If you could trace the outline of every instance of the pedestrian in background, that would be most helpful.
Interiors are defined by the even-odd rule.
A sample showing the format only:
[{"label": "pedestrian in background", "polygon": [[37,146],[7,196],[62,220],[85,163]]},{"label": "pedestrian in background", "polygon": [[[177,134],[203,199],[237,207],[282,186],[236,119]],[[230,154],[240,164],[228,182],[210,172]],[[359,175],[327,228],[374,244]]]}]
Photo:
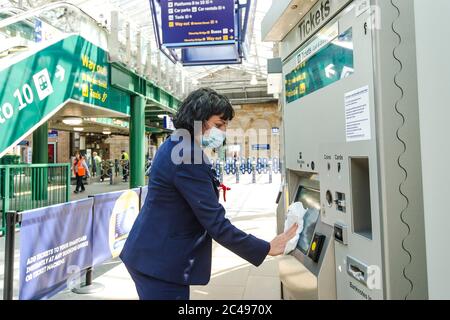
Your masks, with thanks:
[{"label": "pedestrian in background", "polygon": [[128,178],[129,172],[128,174],[129,168],[129,157],[128,153],[124,150],[122,150],[121,162],[122,168],[123,178],[123,182],[128,182]]},{"label": "pedestrian in background", "polygon": [[84,157],[78,151],[75,156],[75,159],[73,164],[72,169],[76,178],[76,188],[74,192],[75,193],[83,192],[85,191],[85,187],[83,182],[83,178],[86,177],[90,177],[90,174],[89,169]]},{"label": "pedestrian in background", "polygon": [[102,160],[101,157],[96,153],[98,152],[93,152],[93,176],[95,177],[99,173],[101,165]]}]

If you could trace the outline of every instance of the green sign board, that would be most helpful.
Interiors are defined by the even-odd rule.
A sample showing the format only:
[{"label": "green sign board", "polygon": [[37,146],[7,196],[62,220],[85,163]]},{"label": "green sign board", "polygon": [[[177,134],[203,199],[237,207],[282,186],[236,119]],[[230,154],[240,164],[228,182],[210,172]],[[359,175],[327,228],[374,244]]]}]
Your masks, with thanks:
[{"label": "green sign board", "polygon": [[111,109],[129,115],[130,100],[129,95],[111,87],[107,52],[87,41],[82,37],[74,35],[64,39],[0,71],[0,157],[4,154],[5,150],[18,142],[62,108],[67,101],[71,99],[90,105]]},{"label": "green sign board", "polygon": [[286,99],[287,103],[291,103],[316,91],[332,84],[353,74],[354,70],[353,41],[351,28],[325,46],[312,56],[302,62],[291,72],[285,77],[286,95]]}]

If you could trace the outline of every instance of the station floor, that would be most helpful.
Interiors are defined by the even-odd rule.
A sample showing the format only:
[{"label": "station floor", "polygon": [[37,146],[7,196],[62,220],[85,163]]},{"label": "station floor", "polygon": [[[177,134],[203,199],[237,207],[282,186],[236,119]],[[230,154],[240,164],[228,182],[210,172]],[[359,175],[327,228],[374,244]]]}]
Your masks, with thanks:
[{"label": "station floor", "polygon": [[72,184],[71,189],[70,200],[73,201],[84,199],[90,195],[94,195],[118,191],[125,190],[129,189],[129,182],[122,182],[121,176],[117,178],[117,183],[113,184],[114,185],[109,184],[109,180],[102,183],[98,182],[91,181],[89,184],[85,184],[85,192],[81,193],[74,193],[76,186]]},{"label": "station floor", "polygon": [[[268,258],[258,269],[218,244],[214,242],[213,247],[212,278],[208,286],[191,286],[191,300],[280,300],[280,285],[278,273],[278,262],[276,258]],[[276,206],[275,202],[280,184],[280,175],[274,175],[272,184],[268,184],[268,175],[257,176],[257,184],[252,184],[250,175],[241,176],[241,183],[236,185],[234,177],[227,177],[224,183],[232,189],[227,194],[227,202],[225,203],[221,200],[227,210],[227,216],[233,224],[245,231],[268,241],[272,240],[276,233]],[[104,289],[94,294],[84,295],[79,295],[66,290],[55,296],[51,300],[134,300],[138,298],[133,282],[121,261],[116,259],[94,268],[94,283],[103,285]],[[82,194],[71,194],[71,200],[81,199],[89,195],[127,189],[128,183],[120,183],[116,185],[93,183],[86,186],[86,192]],[[18,276],[18,260],[16,258],[15,287],[17,292]],[[4,240],[0,238],[0,252],[4,250]],[[0,281],[3,281],[3,265],[1,260]],[[15,254],[18,256],[18,249]],[[0,287],[4,287],[1,282]],[[0,253],[0,257],[4,255]]]}]

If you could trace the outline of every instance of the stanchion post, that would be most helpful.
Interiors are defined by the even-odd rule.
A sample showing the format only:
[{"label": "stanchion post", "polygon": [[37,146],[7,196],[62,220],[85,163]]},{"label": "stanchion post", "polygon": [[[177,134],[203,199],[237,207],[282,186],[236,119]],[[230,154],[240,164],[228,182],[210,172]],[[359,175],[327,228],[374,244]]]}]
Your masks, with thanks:
[{"label": "stanchion post", "polygon": [[87,270],[86,268],[85,284],[80,287],[72,289],[72,292],[78,294],[92,294],[97,293],[103,291],[105,287],[102,284],[93,282],[93,269],[94,268],[90,267]]},{"label": "stanchion post", "polygon": [[223,183],[224,181],[224,163],[221,159],[220,161],[220,183]]},{"label": "stanchion post", "polygon": [[253,160],[251,164],[252,166],[252,183],[255,184],[256,184],[256,162],[254,161]]},{"label": "stanchion post", "polygon": [[94,268],[90,267],[86,270],[86,275],[85,286],[89,286],[92,285],[93,281],[93,269]]},{"label": "stanchion post", "polygon": [[[85,284],[80,287],[74,288],[72,290],[73,293],[80,294],[92,294],[97,293],[103,291],[105,287],[102,284],[93,282],[93,268],[92,266],[86,269]],[[95,205],[92,210],[92,213],[93,221],[95,221]],[[90,198],[94,197],[95,198],[94,196],[89,196]],[[95,199],[94,202],[95,204]]]},{"label": "stanchion post", "polygon": [[269,184],[272,184],[273,180],[272,173],[272,162],[270,161],[268,162],[269,170]]},{"label": "stanchion post", "polygon": [[239,184],[240,182],[240,162],[238,162],[240,161],[236,162],[236,184]]},{"label": "stanchion post", "polygon": [[5,300],[13,300],[13,294],[14,274],[14,270],[15,236],[15,227],[18,222],[19,224],[19,215],[15,212],[6,212],[6,228],[5,251],[4,279],[3,298]]},{"label": "stanchion post", "polygon": [[115,168],[115,164],[113,164],[110,168],[110,185],[113,185],[114,184],[113,180],[114,178]]}]

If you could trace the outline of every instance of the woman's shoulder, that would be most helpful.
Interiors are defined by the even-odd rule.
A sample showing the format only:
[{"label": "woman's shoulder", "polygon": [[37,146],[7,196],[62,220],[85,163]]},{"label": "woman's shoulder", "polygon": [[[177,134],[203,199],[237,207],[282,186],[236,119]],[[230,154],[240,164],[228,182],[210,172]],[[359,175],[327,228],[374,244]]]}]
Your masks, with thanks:
[{"label": "woman's shoulder", "polygon": [[171,158],[171,151],[173,150],[171,149],[166,140],[160,147],[157,151],[152,161],[152,166],[153,168],[166,167],[170,165],[172,163]]}]

